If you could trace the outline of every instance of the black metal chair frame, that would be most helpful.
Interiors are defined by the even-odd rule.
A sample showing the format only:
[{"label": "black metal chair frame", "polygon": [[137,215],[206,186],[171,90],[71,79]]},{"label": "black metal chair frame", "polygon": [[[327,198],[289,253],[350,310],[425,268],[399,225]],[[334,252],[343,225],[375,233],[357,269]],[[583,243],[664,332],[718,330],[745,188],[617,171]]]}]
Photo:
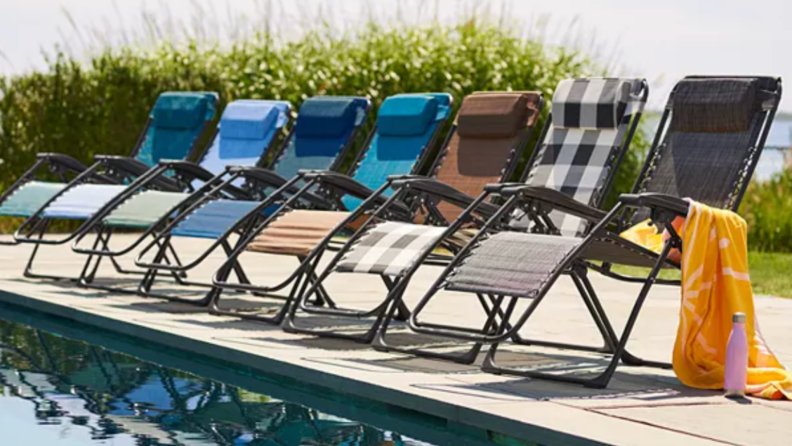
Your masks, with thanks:
[{"label": "black metal chair frame", "polygon": [[[76,282],[81,278],[36,273],[32,268],[41,245],[60,245],[72,241],[84,231],[90,230],[94,220],[89,218],[75,231],[55,239],[44,238],[53,219],[42,216],[44,211],[55,201],[70,190],[78,185],[91,183],[96,184],[121,185],[128,184],[128,189],[137,189],[144,186],[164,190],[183,191],[177,179],[165,176],[158,166],[150,167],[134,158],[141,148],[152,122],[149,118],[129,157],[100,155],[94,157],[94,163],[77,174],[65,187],[46,202],[18,228],[14,234],[14,244],[23,243],[35,244],[23,273],[25,277],[42,279],[61,280]],[[41,154],[38,162],[14,185],[20,188],[22,179],[30,180],[38,169],[45,164],[64,166],[56,168],[61,171],[62,178],[66,178],[63,168],[76,173],[79,162],[65,155],[53,154]],[[187,159],[195,157],[199,149],[199,143],[207,133],[210,127],[210,121],[205,121],[199,134],[192,142]],[[92,276],[99,265],[100,259],[95,262],[90,256],[86,261],[81,276],[86,275]],[[141,274],[142,272],[123,268],[118,262],[111,258],[111,262],[117,273],[124,274]],[[190,162],[174,162],[174,165],[189,166]],[[3,199],[11,195],[9,190],[3,195]],[[97,243],[103,237],[97,236]]]},{"label": "black metal chair frame", "polygon": [[[682,198],[640,190],[645,180],[651,176],[651,165],[662,149],[661,145],[672,108],[670,101],[663,114],[646,164],[634,186],[633,194],[623,194],[613,209],[606,213],[577,203],[557,199],[540,188],[525,186],[493,186],[487,193],[498,194],[508,200],[499,211],[452,261],[417,305],[408,322],[411,330],[419,334],[438,335],[450,339],[490,345],[481,368],[486,372],[550,380],[583,385],[594,388],[603,388],[607,386],[620,362],[627,365],[670,368],[670,364],[641,358],[630,353],[626,346],[642,307],[653,284],[680,285],[678,280],[661,280],[658,275],[662,268],[680,268],[668,256],[673,249],[682,250],[682,241],[672,224],[675,218],[688,215],[689,203]],[[487,321],[481,330],[440,326],[422,321],[418,317],[436,293],[442,289],[444,279],[462,262],[473,247],[488,233],[507,229],[503,224],[503,218],[518,208],[529,209],[545,215],[554,209],[588,220],[593,227],[579,245],[572,249],[558,265],[540,289],[531,295],[521,296],[494,296],[493,307],[487,314]],[[557,280],[563,274],[571,275],[574,283],[605,341],[605,348],[545,341],[527,340],[519,336],[519,332]],[[611,354],[611,358],[605,370],[592,378],[534,370],[524,370],[497,365],[496,355],[499,344],[508,339],[517,344],[553,347],[563,349]],[[643,284],[621,334],[617,335],[593,287],[586,276],[589,268],[613,278]],[[654,264],[646,278],[624,276],[610,271],[611,264],[597,265],[585,259],[586,249],[597,241],[612,242],[652,260]],[[736,211],[754,171],[776,112],[781,93],[780,79],[776,79],[775,99],[771,105],[764,104],[762,124],[756,131],[756,136],[747,149],[743,167],[734,181],[734,186],[724,207]],[[648,208],[653,224],[668,231],[669,237],[660,255],[620,238],[618,234],[626,228],[633,211]],[[530,298],[531,302],[515,322],[509,322],[519,299]],[[410,353],[434,357],[439,355],[413,349]],[[558,231],[549,225],[545,230],[551,234]],[[500,318],[502,323],[495,325],[495,318]]]},{"label": "black metal chair frame", "polygon": [[[263,212],[268,207],[290,201],[298,208],[330,208],[328,192],[322,188],[312,189],[300,186],[299,182],[304,180],[304,173],[300,173],[291,179],[286,179],[271,170],[233,166],[228,168],[223,181],[214,188],[200,195],[194,194],[189,206],[185,208],[174,218],[164,218],[170,221],[157,233],[152,241],[141,250],[135,261],[136,265],[147,270],[135,293],[145,297],[158,298],[200,306],[208,305],[211,298],[210,294],[200,299],[191,299],[151,291],[161,270],[172,275],[183,275],[200,264],[220,246],[229,259],[238,244],[252,228],[262,221],[267,219]],[[187,263],[170,261],[167,256],[167,251],[174,251],[171,241],[171,232],[177,225],[205,203],[223,197],[226,189],[239,178],[243,178],[250,183],[261,185],[256,195],[248,198],[261,201],[258,205],[240,219],[218,238],[195,259]],[[351,149],[363,124],[361,124],[352,131],[347,142],[336,157],[331,169],[338,169]],[[231,267],[241,283],[250,283],[240,262],[235,262]],[[182,278],[177,280],[177,284],[207,288],[213,288],[214,284],[207,282],[189,281]],[[157,251],[152,260],[147,261],[143,258],[156,247]],[[367,136],[364,144],[368,144],[373,135],[373,129]],[[237,243],[232,244],[231,240],[234,236],[238,237]],[[370,102],[366,107],[366,114],[370,109]],[[274,189],[271,193],[266,193],[266,189]]]},{"label": "black metal chair frame", "polygon": [[[315,257],[319,249],[323,250],[329,246],[334,236],[346,230],[348,225],[367,211],[371,210],[372,204],[393,203],[394,198],[386,199],[382,196],[390,186],[391,180],[386,181],[378,190],[372,191],[352,178],[371,145],[372,134],[347,175],[334,172],[303,172],[299,175],[305,183],[301,191],[289,199],[272,215],[251,228],[246,237],[241,239],[227,261],[218,270],[213,279],[214,286],[207,296],[210,313],[216,315],[236,316],[245,319],[274,324],[281,324],[298,293],[303,292],[307,284],[315,281],[316,277],[313,273],[305,275],[307,262]],[[273,286],[259,286],[248,282],[232,283],[228,281],[233,268],[239,264],[238,259],[245,251],[246,246],[250,244],[260,232],[284,213],[293,209],[303,193],[307,193],[314,188],[319,188],[327,193],[331,205],[330,210],[345,210],[341,199],[347,195],[355,197],[364,201],[349,216],[332,230],[313,251],[306,256],[297,256],[300,265],[284,280]],[[273,298],[284,301],[274,316],[265,316],[235,312],[221,307],[220,302],[223,290],[243,291],[251,293],[256,296]],[[422,170],[431,154],[431,150],[450,116],[437,124],[434,132],[430,139],[420,152],[419,159],[414,165],[410,176],[415,175]],[[417,203],[399,203],[395,207],[390,218],[408,221],[413,218],[417,209]],[[320,286],[320,291],[312,302],[312,306],[319,307],[325,305],[335,309],[336,304],[324,288]],[[442,155],[455,129],[453,126],[449,131],[439,153],[431,167],[431,171],[435,170]],[[275,294],[290,285],[289,295]]]}]

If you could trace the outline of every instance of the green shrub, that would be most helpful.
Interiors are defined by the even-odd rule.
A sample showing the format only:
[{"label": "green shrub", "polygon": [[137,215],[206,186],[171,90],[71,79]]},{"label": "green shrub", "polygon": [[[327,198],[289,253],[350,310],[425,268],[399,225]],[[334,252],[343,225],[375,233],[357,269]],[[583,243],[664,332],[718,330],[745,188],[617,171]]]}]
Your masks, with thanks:
[{"label": "green shrub", "polygon": [[[454,94],[456,107],[463,96],[478,90],[540,90],[549,100],[557,83],[564,78],[604,74],[602,68],[580,53],[562,48],[549,48],[540,42],[524,38],[517,30],[487,21],[468,20],[457,25],[399,25],[388,29],[370,22],[351,34],[338,34],[324,28],[308,32],[295,41],[284,41],[263,33],[228,45],[162,42],[155,47],[133,46],[100,50],[84,65],[61,53],[50,58],[48,71],[0,79],[0,189],[5,189],[33,163],[36,152],[62,152],[88,162],[96,153],[128,154],[157,96],[165,90],[218,90],[224,103],[239,98],[269,98],[290,100],[296,107],[307,97],[320,94],[368,96],[377,107],[386,96],[402,92],[443,91]],[[637,172],[643,140],[640,136],[617,179],[614,194],[628,190]],[[545,108],[540,126],[550,108]]]},{"label": "green shrub", "polygon": [[762,251],[785,252],[792,252],[792,171],[785,170],[764,182],[754,182],[749,186],[740,208],[740,214],[744,216],[749,226],[748,244],[753,249]]}]

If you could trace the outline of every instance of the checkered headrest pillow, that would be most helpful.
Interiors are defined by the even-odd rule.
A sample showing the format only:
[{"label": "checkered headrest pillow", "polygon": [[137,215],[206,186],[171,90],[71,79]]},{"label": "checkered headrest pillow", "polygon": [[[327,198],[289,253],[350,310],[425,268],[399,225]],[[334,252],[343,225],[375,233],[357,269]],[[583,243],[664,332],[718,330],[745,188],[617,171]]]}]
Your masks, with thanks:
[{"label": "checkered headrest pillow", "polygon": [[[627,85],[628,89],[625,110],[615,128],[572,128],[559,126],[554,111],[552,127],[547,133],[546,138],[531,167],[526,183],[530,185],[551,188],[562,192],[585,204],[593,206],[600,204],[606,179],[612,174],[612,169],[622,150],[622,141],[630,125],[637,125],[632,118],[643,110],[645,104],[644,97],[631,93],[634,85],[636,90],[643,80],[619,79],[592,79],[589,81],[604,81]],[[581,233],[586,228],[581,219],[561,212],[552,212],[551,217],[555,225],[561,230],[562,234],[573,236]],[[518,227],[528,224],[525,219],[519,219],[513,223]]]},{"label": "checkered headrest pillow", "polygon": [[554,126],[564,128],[585,128],[592,129],[615,128],[620,124],[630,98],[631,82],[625,79],[587,78],[585,79],[568,79],[560,82],[553,97],[552,106],[552,113]]}]

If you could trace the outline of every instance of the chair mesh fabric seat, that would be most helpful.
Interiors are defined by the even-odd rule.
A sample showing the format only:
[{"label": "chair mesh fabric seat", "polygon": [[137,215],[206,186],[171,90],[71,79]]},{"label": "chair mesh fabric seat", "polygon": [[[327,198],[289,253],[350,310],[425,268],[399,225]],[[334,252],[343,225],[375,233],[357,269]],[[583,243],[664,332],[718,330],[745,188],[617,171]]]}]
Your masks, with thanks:
[{"label": "chair mesh fabric seat", "polygon": [[70,219],[85,219],[89,218],[111,200],[126,189],[128,187],[124,185],[90,184],[79,184],[66,191],[47,207],[43,212],[43,216],[47,218]]},{"label": "chair mesh fabric seat", "polygon": [[37,181],[31,181],[21,186],[6,199],[0,206],[0,215],[6,216],[29,217],[39,210],[43,205],[64,188],[67,184]]},{"label": "chair mesh fabric seat", "polygon": [[284,254],[304,256],[310,253],[316,245],[322,241],[327,235],[349,216],[349,212],[307,210],[294,210],[285,213],[267,226],[246,249],[250,251],[274,254]]},{"label": "chair mesh fabric seat", "polygon": [[172,229],[171,234],[177,236],[215,239],[226,233],[230,228],[261,203],[255,201],[233,200],[220,199],[207,202],[182,220]]},{"label": "chair mesh fabric seat", "polygon": [[[560,83],[554,95],[552,107],[553,124],[530,170],[526,181],[528,185],[545,187],[560,191],[582,203],[596,206],[603,198],[599,194],[619,153],[619,149],[634,115],[641,112],[645,104],[643,97],[634,93],[641,81],[629,79],[586,78],[565,80]],[[552,212],[550,216],[555,226],[565,235],[582,234],[587,225],[580,218],[559,212]],[[529,224],[524,221],[517,221],[514,226],[525,228]]]},{"label": "chair mesh fabric seat", "polygon": [[412,266],[420,254],[438,239],[446,229],[445,227],[427,226],[394,222],[384,222],[370,229],[365,236],[358,241],[350,252],[337,264],[336,269],[342,272],[349,272],[379,274],[397,276]]},{"label": "chair mesh fabric seat", "polygon": [[191,195],[184,193],[147,190],[135,195],[120,205],[109,215],[103,221],[106,226],[147,227],[156,222],[167,212]]},{"label": "chair mesh fabric seat", "polygon": [[534,297],[558,265],[583,240],[577,237],[559,236],[513,232],[501,232],[480,243],[452,273],[447,280],[445,288],[452,291],[476,292],[517,297]]}]

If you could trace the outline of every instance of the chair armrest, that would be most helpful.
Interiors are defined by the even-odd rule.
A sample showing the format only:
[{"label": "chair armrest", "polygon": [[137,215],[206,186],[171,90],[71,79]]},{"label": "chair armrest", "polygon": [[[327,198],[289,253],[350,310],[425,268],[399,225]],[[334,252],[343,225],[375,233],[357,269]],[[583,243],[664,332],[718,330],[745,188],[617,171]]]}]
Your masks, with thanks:
[{"label": "chair armrest", "polygon": [[112,167],[125,172],[134,176],[138,176],[142,175],[148,171],[151,167],[136,159],[123,156],[99,155],[94,156],[95,161],[96,161]]},{"label": "chair armrest", "polygon": [[525,183],[513,182],[507,183],[499,183],[489,184],[485,186],[484,190],[491,193],[495,193],[506,197],[514,195],[516,191],[523,187],[527,187]]},{"label": "chair armrest", "polygon": [[88,167],[73,157],[67,155],[56,153],[38,153],[36,156],[37,159],[46,161],[48,163],[62,167],[77,173],[85,171]]},{"label": "chair armrest", "polygon": [[351,195],[364,200],[370,197],[375,192],[357,181],[345,175],[331,171],[304,171],[300,173],[307,181],[315,179],[324,184],[340,190],[346,194]]},{"label": "chair armrest", "polygon": [[238,173],[245,177],[261,183],[263,183],[275,188],[279,188],[285,185],[288,181],[288,180],[271,170],[257,167],[247,166],[230,166],[226,169],[231,173]]},{"label": "chair armrest", "polygon": [[[296,194],[302,189],[303,185],[294,182],[294,180],[288,180],[271,170],[257,167],[245,166],[230,166],[226,169],[232,173],[240,173],[245,177],[277,189],[287,186],[282,192],[290,194]],[[324,207],[328,207],[328,200],[309,191],[304,191],[300,194],[300,198],[305,200],[316,206]],[[290,182],[294,184],[286,186]],[[300,172],[297,176],[301,176]]]},{"label": "chair armrest", "polygon": [[159,165],[168,169],[176,171],[179,173],[188,175],[196,179],[206,182],[215,177],[215,175],[199,165],[189,161],[173,160],[160,160]]},{"label": "chair armrest", "polygon": [[541,186],[531,186],[523,185],[518,187],[514,187],[504,188],[504,194],[513,195],[518,195],[522,198],[538,201],[562,212],[572,215],[594,222],[599,222],[607,216],[607,213],[597,208],[592,207],[578,201],[564,193],[554,189]]},{"label": "chair armrest", "polygon": [[[421,192],[427,193],[466,210],[477,199],[461,192],[450,186],[435,179],[417,176],[404,177],[393,181],[393,188],[400,188],[404,187]],[[493,215],[497,212],[499,207],[488,202],[483,201],[474,209],[478,213],[489,216]]]},{"label": "chair armrest", "polygon": [[681,198],[669,195],[656,193],[644,193],[640,194],[621,194],[618,201],[628,206],[635,207],[643,207],[653,209],[657,209],[669,211],[676,213],[682,216],[687,216],[690,206],[689,202]]}]

